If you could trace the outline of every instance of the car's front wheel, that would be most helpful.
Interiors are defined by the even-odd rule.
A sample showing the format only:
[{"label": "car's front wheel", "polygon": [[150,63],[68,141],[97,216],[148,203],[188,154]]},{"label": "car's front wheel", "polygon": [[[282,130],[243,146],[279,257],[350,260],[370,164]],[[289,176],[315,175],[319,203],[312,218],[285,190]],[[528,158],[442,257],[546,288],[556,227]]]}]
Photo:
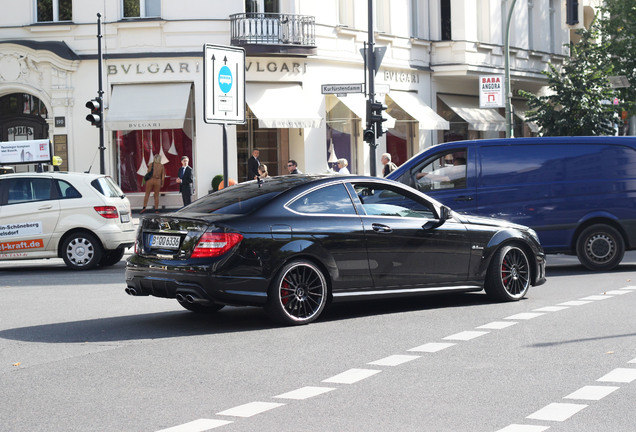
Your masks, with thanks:
[{"label": "car's front wheel", "polygon": [[269,290],[266,310],[272,319],[290,325],[298,325],[307,324],[317,319],[324,309],[327,301],[328,290],[326,277],[320,269],[312,262],[305,260],[296,260],[287,264],[281,269]]},{"label": "car's front wheel", "polygon": [[63,260],[70,269],[75,270],[87,270],[95,268],[101,260],[103,252],[100,244],[94,235],[86,232],[77,232],[67,236],[63,243],[61,251]]},{"label": "car's front wheel", "polygon": [[608,225],[600,224],[595,224],[583,230],[577,239],[576,252],[579,260],[587,269],[596,271],[613,269],[621,262],[625,251],[625,244],[622,235],[614,228]]},{"label": "car's front wheel", "polygon": [[530,263],[526,253],[519,247],[512,245],[505,245],[496,252],[489,266],[484,287],[487,294],[492,298],[498,301],[517,301],[524,297],[529,289],[531,280]]}]

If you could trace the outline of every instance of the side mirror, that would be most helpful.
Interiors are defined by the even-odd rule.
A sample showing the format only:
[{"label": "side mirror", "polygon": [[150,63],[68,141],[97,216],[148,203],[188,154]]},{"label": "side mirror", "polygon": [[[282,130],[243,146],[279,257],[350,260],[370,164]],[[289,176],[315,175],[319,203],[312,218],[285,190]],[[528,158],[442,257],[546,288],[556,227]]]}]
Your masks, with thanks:
[{"label": "side mirror", "polygon": [[445,221],[450,219],[452,218],[451,214],[451,210],[449,207],[445,206],[441,206],[440,209],[440,219],[441,221]]},{"label": "side mirror", "polygon": [[440,215],[438,220],[432,220],[425,223],[422,227],[425,231],[426,230],[434,229],[444,224],[446,220],[452,219],[451,213],[451,209],[446,206],[440,206]]}]

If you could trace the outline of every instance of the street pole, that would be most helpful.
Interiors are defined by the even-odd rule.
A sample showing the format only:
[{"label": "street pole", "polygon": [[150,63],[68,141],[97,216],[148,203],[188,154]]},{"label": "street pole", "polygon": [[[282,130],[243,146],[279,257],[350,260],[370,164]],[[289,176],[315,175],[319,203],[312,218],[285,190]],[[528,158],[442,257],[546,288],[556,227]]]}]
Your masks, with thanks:
[{"label": "street pole", "polygon": [[505,106],[506,128],[506,138],[513,137],[512,128],[511,88],[510,77],[509,50],[509,37],[512,13],[517,0],[512,0],[508,13],[505,29],[504,39],[505,59]]},{"label": "street pole", "polygon": [[[368,0],[368,34],[367,55],[368,81],[369,101],[373,102],[375,98],[374,80],[375,76],[375,67],[374,40],[373,5],[373,0]],[[376,145],[377,130],[373,138],[369,143],[370,149],[370,176],[376,176]],[[369,114],[367,114],[367,129],[374,130],[374,124],[371,120]]]},{"label": "street pole", "polygon": [[100,174],[105,174],[105,167],[104,152],[105,148],[104,143],[104,110],[103,95],[102,78],[103,56],[102,51],[101,14],[97,12],[97,28],[98,32],[97,36],[98,40],[98,90],[99,112],[100,119],[99,134],[100,167]]}]

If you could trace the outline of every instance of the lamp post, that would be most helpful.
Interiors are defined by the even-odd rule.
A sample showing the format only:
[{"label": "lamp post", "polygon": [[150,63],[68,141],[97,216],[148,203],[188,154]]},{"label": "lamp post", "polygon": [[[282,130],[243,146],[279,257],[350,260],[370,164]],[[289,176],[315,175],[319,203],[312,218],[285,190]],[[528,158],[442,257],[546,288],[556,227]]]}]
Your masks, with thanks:
[{"label": "lamp post", "polygon": [[505,29],[504,38],[504,46],[505,54],[504,52],[505,62],[505,109],[506,131],[506,138],[513,137],[512,128],[511,90],[510,77],[509,50],[509,38],[511,19],[515,4],[517,0],[512,0],[508,13]]}]

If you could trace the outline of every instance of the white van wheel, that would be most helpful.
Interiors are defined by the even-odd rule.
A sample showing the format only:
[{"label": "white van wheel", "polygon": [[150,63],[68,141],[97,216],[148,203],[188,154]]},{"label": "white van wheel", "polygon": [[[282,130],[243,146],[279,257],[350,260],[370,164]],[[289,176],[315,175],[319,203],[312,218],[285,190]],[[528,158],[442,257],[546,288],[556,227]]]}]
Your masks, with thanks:
[{"label": "white van wheel", "polygon": [[600,224],[595,224],[585,229],[577,238],[576,249],[577,256],[582,265],[591,270],[597,271],[602,270],[610,270],[616,267],[622,260],[625,250],[625,245],[622,235],[614,228],[608,225]]}]

